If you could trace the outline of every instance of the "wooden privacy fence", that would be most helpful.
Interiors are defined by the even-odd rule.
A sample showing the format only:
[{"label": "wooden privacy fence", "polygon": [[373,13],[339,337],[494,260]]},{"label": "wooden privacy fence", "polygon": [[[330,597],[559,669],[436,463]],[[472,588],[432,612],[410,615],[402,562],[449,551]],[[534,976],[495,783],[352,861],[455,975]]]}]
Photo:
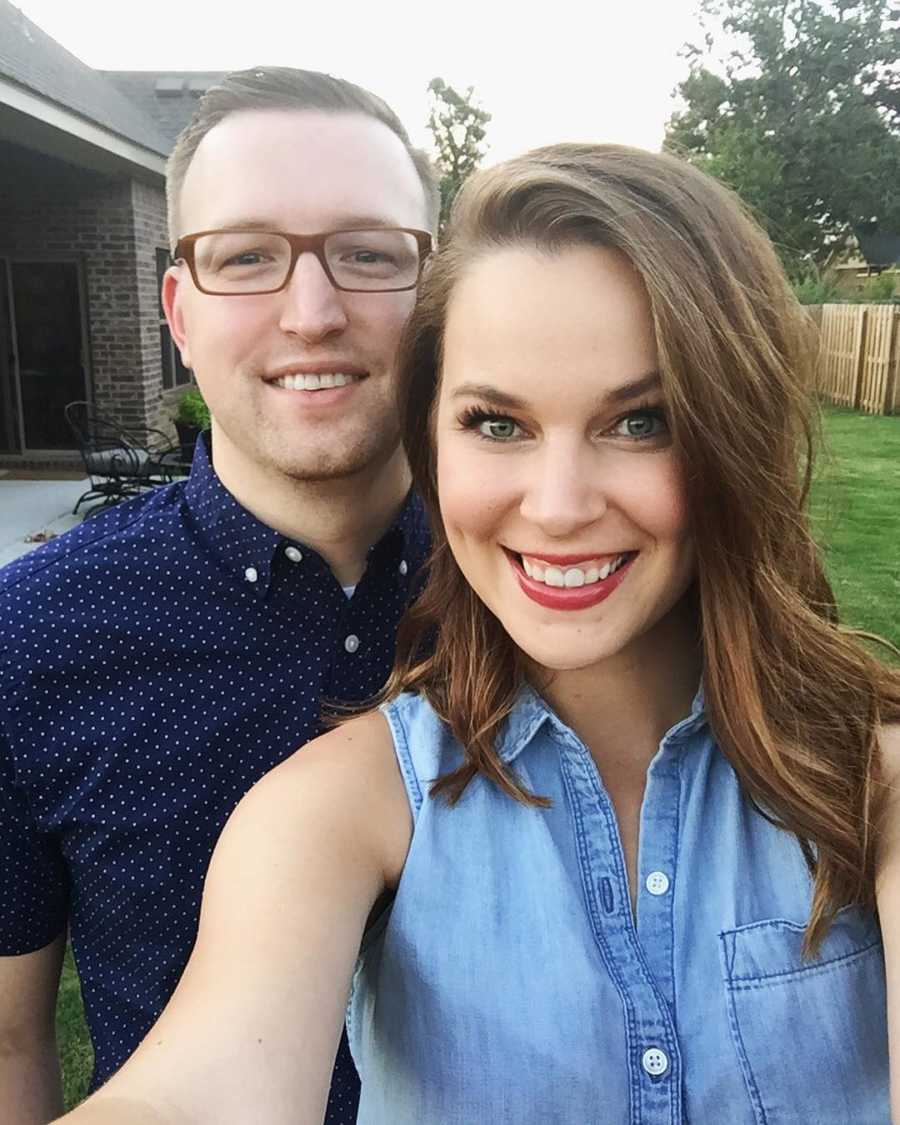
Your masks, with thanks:
[{"label": "wooden privacy fence", "polygon": [[900,413],[900,305],[827,304],[810,311],[819,324],[818,383],[820,395],[832,403],[875,414]]}]

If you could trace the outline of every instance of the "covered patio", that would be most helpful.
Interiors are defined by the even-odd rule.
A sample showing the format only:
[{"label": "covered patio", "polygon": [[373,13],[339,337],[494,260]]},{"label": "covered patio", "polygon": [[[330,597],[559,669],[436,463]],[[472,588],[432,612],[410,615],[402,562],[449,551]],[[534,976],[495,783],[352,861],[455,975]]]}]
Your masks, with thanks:
[{"label": "covered patio", "polygon": [[49,474],[42,479],[39,473],[28,474],[33,479],[20,479],[20,475],[0,472],[0,567],[34,549],[43,542],[70,529],[82,521],[82,513],[75,517],[72,512],[76,502],[88,486],[88,480],[74,472],[66,475],[71,479],[50,479]]}]

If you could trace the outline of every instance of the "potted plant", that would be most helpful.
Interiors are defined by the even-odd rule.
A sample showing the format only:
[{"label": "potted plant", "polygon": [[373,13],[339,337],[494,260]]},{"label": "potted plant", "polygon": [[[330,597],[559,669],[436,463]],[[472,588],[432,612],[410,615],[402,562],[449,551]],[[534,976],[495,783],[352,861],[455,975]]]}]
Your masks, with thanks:
[{"label": "potted plant", "polygon": [[210,428],[210,417],[209,410],[198,387],[190,387],[178,400],[174,421],[181,450],[182,461],[188,462],[192,461],[196,440],[201,432]]}]

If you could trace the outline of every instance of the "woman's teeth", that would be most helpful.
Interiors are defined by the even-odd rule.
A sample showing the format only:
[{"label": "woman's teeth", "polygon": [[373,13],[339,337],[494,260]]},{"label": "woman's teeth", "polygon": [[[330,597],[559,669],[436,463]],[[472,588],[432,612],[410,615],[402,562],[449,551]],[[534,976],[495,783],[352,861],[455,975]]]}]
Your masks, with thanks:
[{"label": "woman's teeth", "polygon": [[313,374],[290,374],[274,380],[275,385],[288,390],[298,390],[313,391],[344,386],[359,379],[357,375],[335,372],[337,373]]},{"label": "woman's teeth", "polygon": [[604,580],[617,570],[632,557],[632,552],[626,552],[601,565],[592,563],[585,567],[575,566],[561,568],[554,566],[547,566],[535,560],[522,556],[523,569],[530,578],[552,587],[565,588],[574,588]]}]

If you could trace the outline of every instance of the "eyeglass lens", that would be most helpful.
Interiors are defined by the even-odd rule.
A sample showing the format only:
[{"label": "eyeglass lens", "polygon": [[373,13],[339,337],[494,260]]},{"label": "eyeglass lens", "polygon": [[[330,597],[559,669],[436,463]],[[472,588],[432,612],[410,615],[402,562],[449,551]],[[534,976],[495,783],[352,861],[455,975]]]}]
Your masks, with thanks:
[{"label": "eyeglass lens", "polygon": [[[201,288],[218,293],[252,293],[276,289],[285,284],[290,267],[291,249],[289,241],[283,235],[250,231],[222,231],[205,235],[197,240],[194,249],[194,262]],[[415,236],[403,231],[374,229],[365,231],[346,231],[329,234],[324,241],[324,255],[335,283],[343,288],[376,291],[402,288],[416,284],[419,270],[419,249]]]}]

